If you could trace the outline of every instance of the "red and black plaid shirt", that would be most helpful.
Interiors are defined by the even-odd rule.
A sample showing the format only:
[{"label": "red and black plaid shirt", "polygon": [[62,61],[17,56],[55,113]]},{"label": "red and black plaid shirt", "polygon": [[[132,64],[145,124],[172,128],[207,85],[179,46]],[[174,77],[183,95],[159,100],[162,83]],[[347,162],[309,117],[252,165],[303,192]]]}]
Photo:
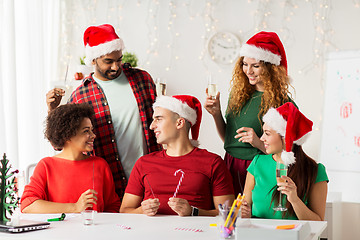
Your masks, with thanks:
[{"label": "red and black plaid shirt", "polygon": [[[106,97],[100,86],[96,82],[91,75],[84,79],[82,84],[73,92],[68,102],[71,103],[89,103],[94,107],[95,115],[93,121],[95,137],[94,148],[95,155],[104,158],[109,164],[114,180],[116,192],[122,200],[127,184],[127,181],[123,167],[120,160],[120,156],[117,147],[114,129],[111,116],[110,111]],[[145,71],[123,65],[123,70],[129,82],[134,94],[138,106],[144,134],[146,140],[148,153],[160,150],[161,146],[156,143],[156,139],[153,131],[150,130],[150,125],[152,121],[152,117],[153,111],[152,106],[156,96],[156,92],[154,83],[150,75]]]}]

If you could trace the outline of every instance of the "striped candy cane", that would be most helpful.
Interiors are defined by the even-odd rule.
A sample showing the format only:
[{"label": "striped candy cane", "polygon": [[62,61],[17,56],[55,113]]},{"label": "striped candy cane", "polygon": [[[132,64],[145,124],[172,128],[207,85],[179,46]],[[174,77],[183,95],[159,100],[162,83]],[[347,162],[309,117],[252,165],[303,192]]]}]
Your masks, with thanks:
[{"label": "striped candy cane", "polygon": [[173,198],[175,198],[178,192],[180,186],[184,177],[184,173],[185,174],[181,169],[179,169],[175,171],[174,176],[176,176],[178,172],[182,172],[180,173],[182,174],[179,180],[178,184],[174,193]]},{"label": "striped candy cane", "polygon": [[122,228],[122,229],[129,230],[132,228],[130,227],[122,224],[118,224],[116,225]]},{"label": "striped candy cane", "polygon": [[198,232],[203,232],[203,230],[202,229],[190,228],[184,228],[178,227],[173,230],[183,231],[187,231]]}]

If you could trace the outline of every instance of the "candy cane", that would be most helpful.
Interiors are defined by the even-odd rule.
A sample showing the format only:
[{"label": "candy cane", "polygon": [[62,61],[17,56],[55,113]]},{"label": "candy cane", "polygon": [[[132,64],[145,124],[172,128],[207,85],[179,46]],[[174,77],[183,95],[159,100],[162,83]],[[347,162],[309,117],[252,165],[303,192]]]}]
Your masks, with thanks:
[{"label": "candy cane", "polygon": [[122,228],[122,229],[129,230],[132,228],[130,227],[122,224],[118,224],[116,225]]},{"label": "candy cane", "polygon": [[187,231],[198,232],[203,232],[203,230],[202,229],[190,228],[182,228],[178,227],[173,230],[183,231]]},{"label": "candy cane", "polygon": [[174,193],[173,198],[175,198],[178,192],[180,186],[184,177],[184,173],[185,174],[181,169],[179,169],[175,171],[174,176],[176,176],[178,172],[181,172],[182,174],[181,178],[179,180],[178,184]]}]

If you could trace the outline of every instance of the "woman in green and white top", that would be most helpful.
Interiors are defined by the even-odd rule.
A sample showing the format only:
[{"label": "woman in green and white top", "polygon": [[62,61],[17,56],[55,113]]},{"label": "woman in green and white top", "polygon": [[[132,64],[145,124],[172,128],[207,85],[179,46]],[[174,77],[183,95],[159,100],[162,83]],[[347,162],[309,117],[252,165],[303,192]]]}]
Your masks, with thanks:
[{"label": "woman in green and white top", "polygon": [[[249,166],[244,191],[245,195],[245,199],[241,208],[241,215],[245,218],[252,217],[265,218],[311,220],[324,220],[326,201],[328,179],[324,165],[320,163],[316,163],[313,159],[306,155],[302,149],[301,145],[306,139],[312,128],[312,122],[303,115],[300,112],[292,103],[287,103],[276,109],[271,109],[263,116],[264,124],[263,128],[264,133],[261,139],[264,143],[267,155],[257,155]],[[277,179],[276,170],[276,162],[282,162],[286,165],[289,165],[287,175]],[[280,196],[279,191],[286,200],[281,197],[281,202],[287,202],[284,205],[288,211],[274,211],[273,208],[278,205]]]},{"label": "woman in green and white top", "polygon": [[226,151],[224,159],[232,175],[235,194],[242,193],[244,187],[246,175],[246,170],[255,156],[265,152],[264,144],[260,139],[262,132],[262,116],[271,107],[278,107],[289,101],[293,102],[289,95],[289,78],[287,74],[287,64],[285,50],[277,34],[273,32],[261,32],[256,34],[251,38],[241,47],[240,58],[236,62],[231,83],[231,89],[226,114],[224,119],[221,111],[219,98],[220,92],[214,100],[208,94],[204,107],[213,117],[220,137],[224,143],[224,147]]}]

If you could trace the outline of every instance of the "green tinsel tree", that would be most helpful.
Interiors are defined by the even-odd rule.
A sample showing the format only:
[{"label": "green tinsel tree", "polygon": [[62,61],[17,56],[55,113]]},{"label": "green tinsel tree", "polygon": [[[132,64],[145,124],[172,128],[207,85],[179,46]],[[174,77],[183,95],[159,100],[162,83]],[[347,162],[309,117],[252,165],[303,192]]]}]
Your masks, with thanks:
[{"label": "green tinsel tree", "polygon": [[18,170],[13,171],[9,173],[11,166],[8,159],[6,159],[6,155],[4,152],[3,158],[0,162],[0,221],[2,221],[6,222],[10,220],[7,216],[11,216],[14,211],[17,207],[18,203],[18,198],[16,194],[17,193],[16,184],[15,173],[18,173]]}]

